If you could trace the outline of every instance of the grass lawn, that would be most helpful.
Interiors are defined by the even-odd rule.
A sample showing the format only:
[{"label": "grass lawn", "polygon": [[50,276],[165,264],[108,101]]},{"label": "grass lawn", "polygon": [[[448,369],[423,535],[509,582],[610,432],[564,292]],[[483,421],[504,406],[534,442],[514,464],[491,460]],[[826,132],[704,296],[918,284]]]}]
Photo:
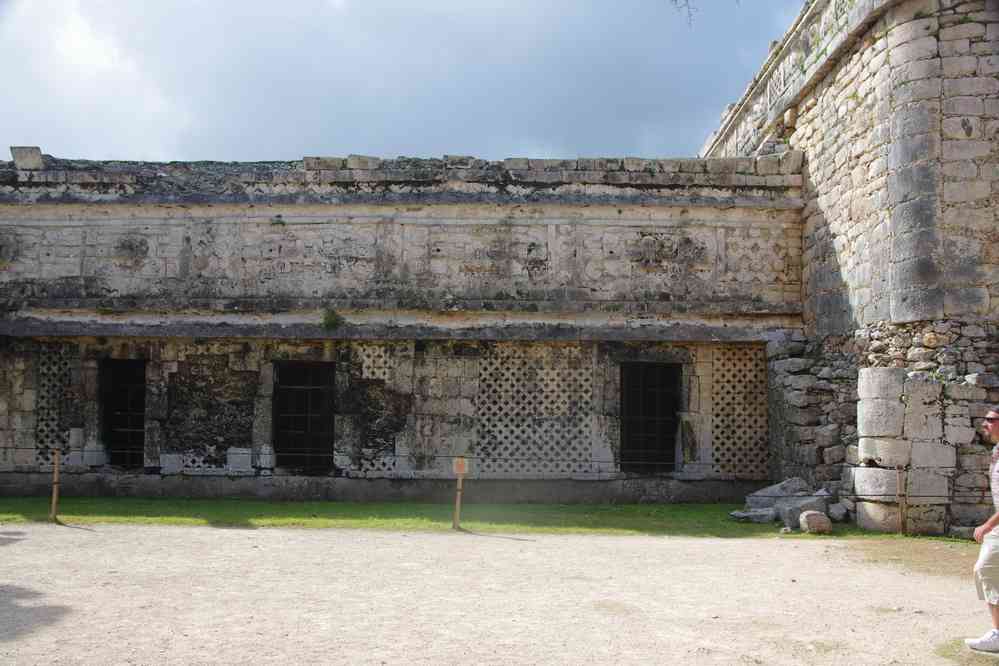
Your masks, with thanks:
[{"label": "grass lawn", "polygon": [[[68,524],[120,523],[171,525],[208,525],[223,528],[259,528],[274,527],[383,529],[401,531],[451,529],[452,505],[443,504],[403,503],[351,503],[328,501],[282,502],[236,499],[190,500],[184,499],[84,498],[63,498],[60,503],[59,520]],[[681,536],[735,538],[779,536],[779,524],[762,525],[738,523],[728,518],[728,513],[740,507],[726,504],[617,505],[467,504],[462,509],[462,528],[476,532],[676,535]],[[43,497],[0,498],[0,524],[48,520],[48,499]],[[857,536],[866,534],[851,526],[835,525],[836,536]]]}]

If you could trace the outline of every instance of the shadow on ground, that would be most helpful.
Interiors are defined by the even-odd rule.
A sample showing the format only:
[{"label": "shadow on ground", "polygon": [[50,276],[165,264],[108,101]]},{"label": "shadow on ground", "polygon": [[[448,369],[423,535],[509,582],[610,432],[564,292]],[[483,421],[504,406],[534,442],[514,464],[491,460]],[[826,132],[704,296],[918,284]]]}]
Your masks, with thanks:
[{"label": "shadow on ground", "polygon": [[17,543],[24,540],[26,537],[26,533],[19,531],[0,531],[0,546],[9,545]]},{"label": "shadow on ground", "polygon": [[38,630],[59,621],[70,612],[70,607],[54,605],[37,605],[37,601],[45,598],[43,594],[27,588],[13,585],[0,585],[0,641],[10,641]]}]

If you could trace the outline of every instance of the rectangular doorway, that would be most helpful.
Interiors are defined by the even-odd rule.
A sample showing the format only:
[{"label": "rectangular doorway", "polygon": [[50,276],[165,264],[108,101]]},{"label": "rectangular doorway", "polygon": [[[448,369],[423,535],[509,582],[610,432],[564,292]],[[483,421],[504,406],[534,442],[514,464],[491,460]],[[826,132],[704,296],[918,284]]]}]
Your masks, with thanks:
[{"label": "rectangular doorway", "polygon": [[682,392],[682,367],[678,364],[650,363],[635,362],[621,364],[621,447],[620,452],[621,470],[625,472],[650,473],[673,473],[676,467],[676,436]]},{"label": "rectangular doorway", "polygon": [[313,474],[327,473],[333,469],[333,460],[335,381],[334,363],[318,362],[281,362],[275,364],[275,386],[273,398],[274,414],[274,433],[273,444],[277,467]]},{"label": "rectangular doorway", "polygon": [[105,451],[112,466],[128,469],[139,469],[144,467],[145,422],[146,364],[143,360],[109,360],[101,361],[100,372],[100,382],[102,402],[102,434]]}]

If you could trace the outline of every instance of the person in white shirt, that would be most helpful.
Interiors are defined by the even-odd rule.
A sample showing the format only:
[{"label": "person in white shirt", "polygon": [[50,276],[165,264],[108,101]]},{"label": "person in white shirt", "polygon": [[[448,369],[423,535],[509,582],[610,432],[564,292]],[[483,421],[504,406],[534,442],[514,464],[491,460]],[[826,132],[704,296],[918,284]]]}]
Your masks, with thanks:
[{"label": "person in white shirt", "polygon": [[995,445],[992,450],[989,472],[989,479],[993,502],[994,514],[974,530],[974,538],[981,546],[979,557],[974,567],[974,579],[979,598],[987,603],[991,619],[992,629],[980,638],[965,640],[966,645],[973,650],[995,653],[999,653],[999,529],[999,483],[999,415],[999,407],[995,407],[987,413],[983,421],[983,430],[989,441]]}]

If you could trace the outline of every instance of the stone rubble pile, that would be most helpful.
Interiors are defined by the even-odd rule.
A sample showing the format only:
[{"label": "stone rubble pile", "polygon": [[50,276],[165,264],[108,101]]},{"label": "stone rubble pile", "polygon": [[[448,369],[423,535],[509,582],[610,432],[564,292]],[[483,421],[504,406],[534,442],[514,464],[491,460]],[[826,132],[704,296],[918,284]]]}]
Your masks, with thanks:
[{"label": "stone rubble pile", "polygon": [[831,533],[831,521],[844,522],[848,517],[848,511],[842,503],[836,501],[830,492],[824,488],[816,489],[801,477],[793,477],[777,484],[769,486],[747,496],[745,509],[731,512],[730,517],[741,522],[768,523],[780,521],[788,530],[799,530],[814,533]]}]

